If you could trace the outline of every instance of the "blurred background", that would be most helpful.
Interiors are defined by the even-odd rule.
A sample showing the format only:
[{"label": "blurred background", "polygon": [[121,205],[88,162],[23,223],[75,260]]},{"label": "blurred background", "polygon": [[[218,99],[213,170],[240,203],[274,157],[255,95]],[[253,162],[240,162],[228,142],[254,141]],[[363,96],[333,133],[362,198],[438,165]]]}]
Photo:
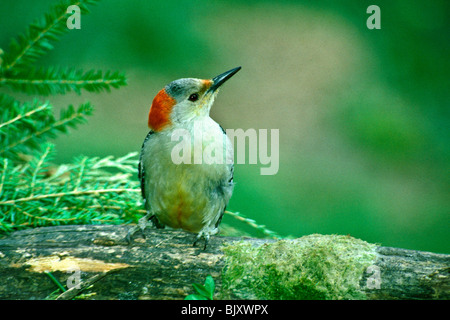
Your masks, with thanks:
[{"label": "blurred background", "polygon": [[[107,93],[42,97],[51,101],[57,112],[68,105],[91,101],[96,111],[87,124],[56,140],[59,163],[69,162],[79,154],[93,156],[122,155],[139,150],[147,131],[147,115],[154,95],[170,81],[184,77],[209,78],[237,66],[243,69],[224,86],[212,110],[212,117],[225,128],[279,129],[279,172],[272,176],[260,176],[260,165],[235,165],[236,187],[228,209],[239,212],[283,236],[298,237],[312,233],[346,234],[385,246],[449,253],[450,183],[450,135],[449,54],[450,48],[449,1],[337,1],[329,0],[307,1],[138,1],[106,0],[91,8],[91,14],[81,16],[81,30],[71,30],[38,65],[70,66],[82,69],[118,70],[126,73],[129,86]],[[11,38],[23,32],[30,22],[43,16],[55,1],[3,0],[0,4],[0,47],[6,52]],[[367,6],[377,4],[381,10],[381,31],[366,28]],[[223,222],[257,236],[257,232],[228,216]],[[24,95],[20,100],[31,100]]]}]

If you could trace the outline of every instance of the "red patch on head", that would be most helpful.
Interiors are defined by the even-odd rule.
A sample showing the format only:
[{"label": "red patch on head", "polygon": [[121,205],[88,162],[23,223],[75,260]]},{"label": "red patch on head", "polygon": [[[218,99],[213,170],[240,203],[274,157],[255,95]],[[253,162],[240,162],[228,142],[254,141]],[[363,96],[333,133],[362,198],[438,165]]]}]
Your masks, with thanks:
[{"label": "red patch on head", "polygon": [[209,89],[213,83],[213,81],[211,80],[202,80],[203,84],[205,87],[205,89]]},{"label": "red patch on head", "polygon": [[152,105],[150,109],[148,120],[148,127],[155,131],[160,131],[166,126],[170,124],[170,114],[172,110],[172,107],[176,104],[176,100],[170,96],[166,93],[165,89],[161,89],[158,93],[153,100]]}]

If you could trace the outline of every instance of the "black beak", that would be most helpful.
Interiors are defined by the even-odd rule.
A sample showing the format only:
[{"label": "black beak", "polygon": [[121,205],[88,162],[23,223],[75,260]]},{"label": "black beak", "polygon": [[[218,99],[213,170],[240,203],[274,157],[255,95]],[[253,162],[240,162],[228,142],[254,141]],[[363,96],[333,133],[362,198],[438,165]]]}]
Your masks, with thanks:
[{"label": "black beak", "polygon": [[217,76],[212,79],[213,84],[211,86],[208,90],[213,92],[215,91],[224,83],[241,69],[241,67],[235,67],[237,68],[232,69],[221,74]]}]

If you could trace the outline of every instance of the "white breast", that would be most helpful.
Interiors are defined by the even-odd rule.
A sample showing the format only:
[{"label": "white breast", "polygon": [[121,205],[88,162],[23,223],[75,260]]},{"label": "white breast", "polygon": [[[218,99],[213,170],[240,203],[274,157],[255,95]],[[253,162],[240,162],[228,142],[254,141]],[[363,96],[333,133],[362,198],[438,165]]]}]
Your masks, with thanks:
[{"label": "white breast", "polygon": [[[214,228],[231,196],[233,187],[232,180],[233,152],[231,143],[217,123],[207,116],[191,123],[187,126],[175,128],[154,133],[147,141],[143,148],[143,162],[145,173],[145,185],[146,199],[150,208],[162,223],[174,228],[180,228],[193,232],[198,232]],[[184,152],[190,152],[190,161],[174,163],[173,158],[174,149]],[[178,129],[185,132],[187,136],[172,140],[172,133]],[[180,148],[183,143],[188,144],[190,148]],[[185,160],[189,160],[188,156]]]}]

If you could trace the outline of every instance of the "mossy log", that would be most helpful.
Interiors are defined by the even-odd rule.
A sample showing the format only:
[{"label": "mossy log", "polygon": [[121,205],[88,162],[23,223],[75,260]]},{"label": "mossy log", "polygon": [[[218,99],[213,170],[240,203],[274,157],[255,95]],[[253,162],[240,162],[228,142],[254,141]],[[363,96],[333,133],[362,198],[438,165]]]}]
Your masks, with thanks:
[{"label": "mossy log", "polygon": [[[202,245],[193,248],[194,235],[182,231],[146,229],[146,239],[137,237],[130,246],[123,240],[130,226],[104,225],[73,225],[37,228],[14,232],[0,239],[0,299],[43,299],[48,298],[71,299],[75,297],[89,299],[183,299],[193,292],[192,283],[203,283],[207,275],[212,275],[216,284],[215,299],[450,299],[450,255],[439,254],[378,246],[348,236],[328,235],[312,235],[293,240],[270,240],[222,237],[218,236],[212,237],[205,251]],[[48,272],[64,286],[70,289],[61,294]]]}]

